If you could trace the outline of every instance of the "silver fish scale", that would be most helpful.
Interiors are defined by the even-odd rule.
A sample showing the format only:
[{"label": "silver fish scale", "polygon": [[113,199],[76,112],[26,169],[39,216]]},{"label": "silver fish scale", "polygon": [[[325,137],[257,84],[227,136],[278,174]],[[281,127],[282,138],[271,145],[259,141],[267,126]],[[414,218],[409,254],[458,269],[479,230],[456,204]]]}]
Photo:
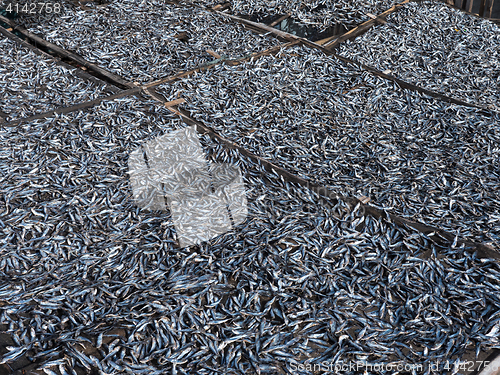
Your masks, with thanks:
[{"label": "silver fish scale", "polygon": [[[108,374],[131,373],[161,374],[166,373],[294,373],[292,365],[312,365],[327,361],[399,361],[423,364],[462,355],[468,343],[486,349],[500,344],[495,330],[500,321],[500,268],[497,262],[480,260],[458,248],[438,248],[424,236],[383,219],[363,216],[359,207],[352,210],[341,200],[329,209],[311,190],[288,182],[249,159],[202,136],[200,140],[210,160],[239,166],[247,188],[248,218],[234,230],[195,247],[174,248],[175,235],[169,214],[159,211],[146,212],[134,207],[127,174],[127,155],[143,142],[185,126],[164,108],[132,97],[106,101],[91,109],[30,122],[15,129],[0,129],[0,186],[5,205],[0,214],[2,245],[0,252],[0,294],[3,303],[0,324],[6,324],[16,344],[2,359],[16,359],[25,348],[29,357],[43,361],[46,372],[61,369],[70,373],[75,366]],[[419,259],[424,251],[432,252],[431,259]]]},{"label": "silver fish scale", "polygon": [[306,178],[344,194],[370,197],[373,202],[405,217],[452,231],[463,237],[491,243],[500,247],[500,193],[497,187],[500,167],[500,119],[497,114],[483,115],[474,109],[450,104],[403,89],[390,82],[304,47],[283,50],[279,56],[267,56],[237,67],[223,65],[162,87],[157,90],[169,100],[182,96],[188,102],[182,106],[195,118],[203,121],[224,136]]},{"label": "silver fish scale", "polygon": [[50,111],[58,107],[64,107],[81,102],[88,101],[104,96],[105,85],[99,85],[93,82],[83,80],[75,74],[76,69],[69,69],[58,64],[52,59],[39,55],[27,48],[7,38],[0,38],[0,111],[5,115],[4,119],[8,121]]},{"label": "silver fish scale", "polygon": [[374,14],[380,14],[399,2],[395,0],[372,0],[362,1],[344,0],[340,1],[336,0],[308,0],[304,1],[294,0],[280,0],[276,1],[260,0],[232,0],[228,1],[212,0],[185,0],[184,3],[193,3],[211,8],[218,4],[228,2],[231,6],[231,11],[236,14],[245,15],[282,15],[291,13],[291,18],[296,22],[303,25],[317,27],[321,33],[330,27],[340,24],[349,29],[353,28],[359,24],[370,19],[367,13]]},{"label": "silver fish scale", "polygon": [[488,107],[496,111],[500,111],[500,28],[496,24],[435,2],[427,2],[420,3],[409,3],[388,17],[388,24],[375,27],[353,41],[348,41],[340,45],[340,54],[359,61],[383,71],[388,69],[395,76],[431,90],[474,104]]},{"label": "silver fish scale", "polygon": [[259,52],[279,44],[276,39],[247,31],[242,25],[230,22],[217,15],[195,7],[178,7],[159,0],[141,1],[126,0],[113,2],[104,6],[97,6],[84,10],[65,2],[62,12],[51,17],[44,15],[20,18],[19,22],[30,31],[59,46],[76,53],[91,62],[131,81],[145,82],[172,75],[181,71],[190,69],[216,59],[205,51],[209,48],[224,57],[231,58],[242,57],[255,52]]}]

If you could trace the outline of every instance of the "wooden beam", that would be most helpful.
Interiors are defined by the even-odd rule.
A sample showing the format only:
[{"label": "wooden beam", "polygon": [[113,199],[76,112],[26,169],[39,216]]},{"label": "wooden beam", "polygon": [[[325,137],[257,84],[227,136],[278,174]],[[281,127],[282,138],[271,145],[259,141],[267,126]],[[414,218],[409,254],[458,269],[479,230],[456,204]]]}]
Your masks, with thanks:
[{"label": "wooden beam", "polygon": [[491,18],[492,16],[493,11],[494,3],[495,0],[489,0],[489,4],[486,12],[485,17]]},{"label": "wooden beam", "polygon": [[212,50],[208,49],[207,48],[206,52],[213,57],[215,57],[217,59],[221,59],[221,56]]},{"label": "wooden beam", "polygon": [[387,24],[387,21],[384,19],[370,13],[366,13],[367,16],[372,19],[376,20],[382,24]]},{"label": "wooden beam", "polygon": [[165,106],[168,107],[172,107],[177,106],[181,104],[185,103],[185,99],[181,98],[177,99],[175,99],[175,100],[164,103]]},{"label": "wooden beam", "polygon": [[273,27],[280,23],[291,16],[291,13],[287,13],[289,14],[284,15],[276,20],[269,24],[270,27]]},{"label": "wooden beam", "polygon": [[230,7],[230,3],[225,3],[223,4],[218,4],[216,5],[211,9],[216,10],[222,11]]},{"label": "wooden beam", "polygon": [[[345,28],[344,26],[338,23],[335,26],[334,32],[332,36],[328,37],[318,41],[315,41],[316,44],[323,45],[338,38],[340,33],[339,32],[341,28]],[[346,32],[345,30],[344,33]]]},{"label": "wooden beam", "polygon": [[472,13],[472,11],[474,0],[467,0],[467,11],[468,13]]},{"label": "wooden beam", "polygon": [[[264,32],[270,32],[283,39],[291,42],[303,39],[294,35],[274,28],[265,24],[251,21],[242,18],[237,16],[225,13],[218,11],[213,11],[220,15],[234,20],[240,23],[245,24]],[[405,0],[408,1],[410,0]]]},{"label": "wooden beam", "polygon": [[328,37],[321,40],[314,42],[317,44],[322,46],[328,42],[338,37],[338,35],[334,35],[329,37]]}]

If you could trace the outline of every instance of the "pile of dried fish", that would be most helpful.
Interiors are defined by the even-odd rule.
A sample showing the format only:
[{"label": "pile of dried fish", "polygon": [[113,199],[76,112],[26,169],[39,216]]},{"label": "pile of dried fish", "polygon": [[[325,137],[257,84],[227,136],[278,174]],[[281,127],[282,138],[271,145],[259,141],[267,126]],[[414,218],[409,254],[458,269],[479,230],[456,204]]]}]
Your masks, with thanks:
[{"label": "pile of dried fish", "polygon": [[345,0],[340,2],[335,0],[314,0],[305,2],[305,6],[294,12],[294,19],[301,24],[318,27],[321,31],[340,23],[347,29],[351,29],[364,22],[370,19],[370,15],[377,15],[387,10],[391,7],[399,2],[395,0],[373,0],[361,1]]},{"label": "pile of dried fish", "polygon": [[58,64],[50,58],[37,54],[28,48],[6,38],[0,38],[0,117],[8,121],[41,113],[57,108],[95,99],[102,95],[106,87],[89,81],[85,81],[76,74],[76,69],[70,69]]},{"label": "pile of dried fish", "polygon": [[[247,220],[236,229],[199,246],[174,248],[175,234],[168,214],[161,211],[144,211],[133,206],[127,173],[127,155],[145,141],[184,126],[163,108],[131,98],[121,98],[89,110],[31,122],[17,129],[4,129],[0,134],[0,186],[5,204],[1,207],[2,245],[0,252],[0,293],[2,300],[0,323],[6,324],[16,344],[3,357],[3,362],[25,356],[42,364],[46,373],[76,374],[75,367],[107,374],[130,373],[158,374],[275,373],[310,374],[297,368],[321,364],[335,367],[343,361],[388,362],[428,367],[432,363],[459,358],[468,344],[479,349],[500,346],[496,333],[500,326],[500,266],[492,261],[479,260],[459,248],[438,248],[422,235],[380,219],[362,216],[361,210],[349,208],[340,200],[327,205],[308,189],[292,184],[248,159],[202,137],[202,142],[211,160],[240,166],[245,180],[249,214]],[[443,252],[446,258],[419,259],[426,249]]]},{"label": "pile of dried fish", "polygon": [[[231,11],[237,14],[250,16],[257,15],[277,16],[290,13],[292,19],[300,24],[316,27],[321,31],[325,30],[336,25],[341,25],[348,29],[350,29],[369,19],[368,13],[376,15],[385,11],[398,2],[395,0],[369,0],[365,1],[351,0],[308,0],[304,1],[296,0],[280,0],[276,1],[260,0],[229,0]],[[218,0],[185,0],[184,3],[193,3],[210,8],[218,4],[226,2]]]},{"label": "pile of dried fish", "polygon": [[478,105],[487,106],[498,111],[500,107],[500,27],[484,19],[473,16],[439,3],[426,1],[422,3],[409,3],[388,17],[388,24],[374,27],[361,37],[340,46],[340,53],[383,71],[390,70],[393,75],[421,86]]},{"label": "pile of dried fish", "polygon": [[282,15],[291,12],[297,12],[302,6],[303,1],[297,0],[279,0],[275,1],[255,0],[250,1],[248,0],[230,0],[226,1],[220,0],[182,0],[182,3],[187,4],[191,3],[209,8],[211,8],[219,4],[229,3],[230,9],[235,13],[243,15],[265,14],[266,15]]},{"label": "pile of dried fish", "polygon": [[98,65],[131,81],[145,82],[175,74],[182,70],[187,70],[216,59],[206,51],[211,50],[223,57],[236,58],[267,49],[279,43],[276,39],[259,35],[244,29],[242,25],[230,22],[219,16],[195,7],[179,7],[160,0],[152,0],[137,2],[132,0],[118,1],[109,4],[82,9],[71,4],[64,4],[63,11],[59,14],[22,17],[19,22],[33,33],[38,34],[47,40],[80,55],[89,61]]},{"label": "pile of dried fish", "polygon": [[406,217],[450,230],[472,239],[500,244],[500,192],[498,185],[500,174],[500,118],[497,114],[485,115],[471,108],[454,105],[414,92],[403,89],[392,83],[303,46],[281,51],[280,56],[267,56],[237,67],[222,65],[171,84],[161,86],[158,90],[166,99],[186,98],[187,103],[183,105],[195,118],[203,121],[223,135],[250,150],[306,178],[344,194],[370,197],[374,203],[389,208]]}]

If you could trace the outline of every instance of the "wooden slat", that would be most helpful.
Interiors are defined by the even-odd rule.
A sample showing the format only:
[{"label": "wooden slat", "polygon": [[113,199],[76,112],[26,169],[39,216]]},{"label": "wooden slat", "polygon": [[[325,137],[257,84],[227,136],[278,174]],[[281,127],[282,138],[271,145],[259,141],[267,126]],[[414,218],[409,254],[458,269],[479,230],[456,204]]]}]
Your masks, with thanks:
[{"label": "wooden slat", "polygon": [[167,107],[171,107],[179,105],[185,103],[185,99],[181,98],[178,99],[164,103],[165,106]]},{"label": "wooden slat", "polygon": [[472,13],[472,11],[474,0],[467,0],[467,11],[468,13]]},{"label": "wooden slat", "polygon": [[315,43],[322,46],[328,42],[338,37],[337,35],[334,35],[317,41]]},{"label": "wooden slat", "polygon": [[273,27],[280,23],[291,16],[291,13],[289,13],[281,17],[269,24],[270,27]]},{"label": "wooden slat", "polygon": [[494,3],[495,0],[489,0],[489,4],[487,8],[485,16],[489,18],[493,17],[492,16],[493,11]]},{"label": "wooden slat", "polygon": [[218,4],[216,5],[211,9],[215,10],[222,11],[230,7],[230,3],[226,3],[222,4]]},{"label": "wooden slat", "polygon": [[[251,21],[242,18],[237,16],[217,11],[214,12],[220,15],[232,19],[240,23],[245,24],[263,32],[270,32],[283,39],[292,42],[303,39],[294,35],[274,28],[265,24]],[[408,1],[410,0],[405,0]]]},{"label": "wooden slat", "polygon": [[205,51],[210,55],[216,58],[216,59],[220,59],[221,57],[221,56],[212,50],[208,49]]},{"label": "wooden slat", "polygon": [[323,45],[338,38],[340,33],[340,29],[344,29],[344,31],[342,34],[346,32],[345,29],[345,27],[338,23],[335,26],[334,32],[332,36],[328,37],[318,41],[315,41],[316,44]]},{"label": "wooden slat", "polygon": [[387,24],[387,21],[386,20],[375,15],[370,13],[366,13],[367,16],[372,19],[376,20],[382,24]]}]

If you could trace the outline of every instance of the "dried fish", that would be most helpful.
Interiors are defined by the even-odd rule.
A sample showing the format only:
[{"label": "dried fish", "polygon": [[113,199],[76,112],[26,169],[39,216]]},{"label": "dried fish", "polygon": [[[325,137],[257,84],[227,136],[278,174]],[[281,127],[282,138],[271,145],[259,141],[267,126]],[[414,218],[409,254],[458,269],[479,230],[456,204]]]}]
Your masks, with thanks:
[{"label": "dried fish", "polygon": [[44,113],[59,107],[63,107],[103,97],[106,86],[84,80],[76,75],[76,69],[70,69],[57,63],[52,59],[39,55],[27,48],[7,38],[0,38],[0,109],[7,121],[30,116],[40,113]]},{"label": "dried fish", "polygon": [[387,10],[401,1],[393,0],[384,0],[352,1],[314,0],[309,0],[305,2],[305,6],[294,13],[294,18],[300,23],[305,25],[318,27],[322,30],[340,24],[349,30],[370,19],[370,15],[377,15]]},{"label": "dried fish", "polygon": [[[226,181],[237,181],[239,195],[244,186],[245,210],[240,218],[231,213],[231,230],[196,245],[177,248],[179,236],[171,211],[140,208],[134,198],[129,159],[137,155],[137,167],[154,169],[163,151],[154,141],[188,126],[157,102],[133,96],[103,101],[92,108],[30,121],[13,128],[0,127],[0,297],[0,324],[6,325],[13,341],[0,361],[8,364],[22,357],[36,361],[44,373],[76,374],[78,369],[88,373],[185,374],[256,373],[260,374],[334,372],[344,363],[392,363],[415,366],[406,373],[430,373],[431,364],[460,360],[467,347],[475,346],[476,351],[499,347],[500,307],[499,263],[475,258],[455,242],[446,246],[433,243],[426,235],[365,214],[361,206],[351,207],[341,199],[323,199],[307,187],[294,184],[254,160],[199,134],[200,146],[211,165],[224,166],[199,179],[198,170],[180,180],[213,181],[214,192]],[[307,47],[296,47],[237,66],[224,65],[157,88],[167,100],[186,99],[182,107],[229,139],[299,175],[341,194],[364,195],[387,210],[454,231],[457,236],[500,244],[500,196],[497,188],[500,168],[500,115],[450,104],[408,90]],[[240,56],[278,44],[275,40],[259,37],[200,9],[178,7],[159,1],[125,2],[104,5],[88,4],[87,11],[65,3],[63,15],[20,18],[30,30],[126,78],[146,82],[211,60],[213,55]],[[329,11],[330,2],[309,2],[312,11]],[[348,3],[346,23],[359,12]],[[290,6],[290,2],[267,2],[268,7]],[[163,189],[173,192],[178,186],[164,181]],[[376,374],[394,374],[387,366]],[[199,211],[214,209],[200,204]]]},{"label": "dried fish", "polygon": [[[346,361],[397,361],[423,365],[461,355],[470,341],[486,348],[500,345],[494,334],[500,318],[499,263],[479,260],[459,247],[440,248],[412,229],[399,227],[387,220],[364,216],[361,207],[353,209],[341,200],[324,203],[313,191],[289,182],[250,159],[211,140],[204,134],[199,140],[211,162],[239,166],[246,189],[248,217],[233,230],[194,247],[174,248],[175,232],[169,212],[142,210],[134,205],[128,174],[127,156],[140,145],[163,134],[186,127],[165,108],[130,96],[102,103],[91,109],[34,121],[0,132],[0,187],[5,204],[1,209],[0,288],[3,303],[0,319],[16,343],[9,352],[12,357],[23,351],[30,357],[44,362],[43,370],[72,373],[77,367],[88,372],[150,374],[173,373],[297,373],[294,368]],[[419,255],[428,250],[445,254],[445,258],[420,259]]]},{"label": "dried fish", "polygon": [[20,17],[19,22],[30,31],[61,47],[78,54],[91,62],[131,81],[146,82],[175,74],[183,70],[188,70],[213,60],[207,49],[215,52],[222,57],[227,58],[243,57],[279,44],[277,40],[269,36],[261,36],[247,30],[241,25],[227,20],[217,15],[196,7],[179,7],[160,0],[137,1],[114,1],[105,5],[89,4],[87,11],[69,3],[65,3],[60,14],[29,16]]},{"label": "dried fish", "polygon": [[231,11],[236,14],[247,16],[275,16],[289,14],[292,20],[301,25],[316,27],[321,32],[322,32],[334,26],[341,25],[348,29],[354,28],[357,25],[370,19],[369,14],[379,14],[387,10],[400,1],[394,0],[368,0],[364,1],[346,0],[337,1],[329,0],[280,0],[276,1],[260,0],[231,0],[227,1],[217,0],[184,0],[183,3],[192,3],[210,8],[222,3],[229,3]]},{"label": "dried fish", "polygon": [[484,114],[475,109],[451,104],[401,88],[391,82],[305,47],[296,47],[281,51],[280,56],[269,56],[235,67],[221,65],[177,82],[160,86],[158,91],[169,100],[182,96],[187,102],[183,106],[195,118],[203,121],[221,134],[250,150],[302,176],[342,194],[368,197],[376,204],[408,218],[446,229],[462,237],[488,242],[500,248],[500,192],[498,188],[500,174],[500,117],[497,113]]},{"label": "dried fish", "polygon": [[476,105],[487,106],[498,112],[500,108],[500,26],[481,18],[470,15],[437,2],[424,1],[418,3],[410,2],[387,18],[388,23],[374,27],[365,34],[351,41],[341,44],[340,51],[342,55],[359,61],[383,71],[389,70],[392,75],[426,88]]}]

